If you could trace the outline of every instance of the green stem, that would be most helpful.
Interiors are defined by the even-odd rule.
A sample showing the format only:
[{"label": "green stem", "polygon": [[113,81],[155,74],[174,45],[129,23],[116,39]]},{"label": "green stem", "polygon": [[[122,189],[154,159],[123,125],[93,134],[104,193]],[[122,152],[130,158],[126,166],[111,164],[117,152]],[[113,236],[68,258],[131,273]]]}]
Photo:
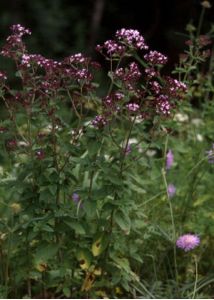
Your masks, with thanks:
[{"label": "green stem", "polygon": [[169,195],[168,190],[168,186],[166,177],[165,164],[167,150],[168,144],[168,136],[167,134],[166,139],[164,153],[164,165],[162,169],[162,173],[164,185],[165,187],[167,198],[169,206],[171,220],[173,237],[173,247],[174,259],[175,275],[176,281],[178,284],[178,270],[177,265],[176,242],[176,233],[174,217],[173,209],[171,201]]},{"label": "green stem", "polygon": [[195,299],[197,289],[198,277],[198,263],[197,258],[198,257],[194,256],[195,268],[195,280],[193,294],[192,299]]},{"label": "green stem", "polygon": [[197,39],[199,37],[201,30],[204,17],[205,11],[205,7],[203,7],[200,15],[199,22],[197,30]]}]

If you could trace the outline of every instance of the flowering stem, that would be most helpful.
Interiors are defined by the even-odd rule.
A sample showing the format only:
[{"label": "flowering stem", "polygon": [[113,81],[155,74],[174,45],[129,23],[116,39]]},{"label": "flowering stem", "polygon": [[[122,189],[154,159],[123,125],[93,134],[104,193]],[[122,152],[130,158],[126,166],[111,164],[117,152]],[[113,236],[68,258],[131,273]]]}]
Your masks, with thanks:
[{"label": "flowering stem", "polygon": [[203,21],[205,12],[205,7],[203,7],[201,12],[198,26],[197,31],[197,38],[198,38],[200,34]]},{"label": "flowering stem", "polygon": [[72,97],[70,92],[67,88],[67,93],[71,102],[73,108],[75,113],[79,120],[79,124],[81,121],[81,117],[77,110],[75,105],[72,99]]},{"label": "flowering stem", "polygon": [[189,177],[194,170],[202,163],[209,158],[207,157],[209,156],[206,156],[204,157],[191,169],[188,173],[186,177]]},{"label": "flowering stem", "polygon": [[[173,245],[174,259],[175,275],[176,281],[178,284],[178,271],[177,267],[176,250],[176,233],[174,217],[172,205],[169,195],[168,190],[168,186],[166,176],[165,165],[164,165],[162,169],[162,173],[164,185],[166,190],[167,198],[169,206],[170,212],[171,221],[172,225],[173,239]],[[165,164],[166,158],[167,149],[168,145],[168,136],[167,134],[166,139],[164,153],[164,164]]]},{"label": "flowering stem", "polygon": [[197,258],[198,257],[194,256],[195,268],[195,281],[193,293],[192,299],[196,299],[195,298],[197,288],[198,276],[198,263]]},{"label": "flowering stem", "polygon": [[135,58],[142,66],[146,68],[147,67],[147,63],[142,60],[136,53],[134,56]]}]

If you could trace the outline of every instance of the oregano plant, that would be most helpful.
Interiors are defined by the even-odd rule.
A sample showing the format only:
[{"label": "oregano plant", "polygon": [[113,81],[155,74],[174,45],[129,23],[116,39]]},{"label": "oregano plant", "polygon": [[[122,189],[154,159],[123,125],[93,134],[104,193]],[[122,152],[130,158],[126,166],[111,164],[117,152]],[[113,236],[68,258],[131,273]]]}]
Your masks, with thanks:
[{"label": "oregano plant", "polygon": [[[5,297],[41,297],[45,298],[58,297],[76,298],[87,297],[97,298],[120,297],[124,292],[131,296],[133,286],[141,277],[139,266],[143,264],[142,245],[155,229],[144,211],[144,203],[149,200],[147,194],[149,187],[148,180],[156,182],[157,193],[166,176],[169,150],[167,143],[171,130],[171,122],[181,103],[185,101],[187,86],[173,75],[167,75],[162,70],[167,62],[167,57],[155,50],[149,49],[143,37],[137,30],[129,29],[118,30],[113,39],[98,45],[96,49],[103,57],[109,68],[106,79],[110,83],[107,92],[94,80],[96,74],[106,69],[96,62],[80,53],[71,55],[59,61],[46,58],[39,54],[29,53],[24,41],[24,37],[31,34],[30,30],[18,24],[11,27],[11,34],[7,39],[1,53],[5,58],[14,61],[14,78],[8,78],[2,70],[0,76],[1,100],[7,115],[0,123],[0,139],[1,154],[4,159],[0,185],[1,190],[2,216],[0,223],[1,294]],[[169,213],[170,227],[168,241],[174,257],[172,278],[176,280],[176,255],[175,246],[176,238],[170,194],[165,180],[166,185],[159,195],[167,194],[166,208]],[[158,149],[158,162],[156,167],[161,180],[154,178],[145,178],[153,166],[147,155],[153,149]]]}]

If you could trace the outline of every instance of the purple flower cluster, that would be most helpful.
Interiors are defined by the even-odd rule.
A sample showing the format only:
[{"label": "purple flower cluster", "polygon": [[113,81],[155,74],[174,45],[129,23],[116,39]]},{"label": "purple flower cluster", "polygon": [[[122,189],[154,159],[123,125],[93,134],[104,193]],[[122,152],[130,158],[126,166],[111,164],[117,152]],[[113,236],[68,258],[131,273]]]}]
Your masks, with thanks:
[{"label": "purple flower cluster", "polygon": [[92,125],[97,128],[101,128],[105,126],[107,123],[107,121],[105,117],[101,115],[97,115],[92,122]]},{"label": "purple flower cluster", "polygon": [[166,88],[169,95],[173,97],[180,98],[184,92],[185,93],[187,90],[187,85],[182,82],[168,76],[166,78]]},{"label": "purple flower cluster", "polygon": [[78,53],[70,56],[66,59],[69,63],[74,64],[81,64],[86,63],[88,62],[88,58],[84,57],[85,56],[81,53]]},{"label": "purple flower cluster", "polygon": [[140,76],[141,78],[141,73],[137,64],[138,63],[132,62],[126,70],[123,69],[125,68],[120,68],[116,70],[114,74],[115,76],[116,77],[125,82],[131,82],[139,80]]},{"label": "purple flower cluster", "polygon": [[171,106],[169,101],[169,97],[166,95],[161,95],[156,98],[156,109],[157,113],[160,113],[164,115],[170,115]]},{"label": "purple flower cluster", "polygon": [[11,29],[12,33],[11,35],[7,37],[6,43],[1,52],[2,55],[7,57],[16,58],[17,58],[17,55],[16,50],[19,50],[21,54],[25,52],[25,46],[22,41],[22,37],[25,35],[30,35],[31,33],[32,32],[28,29],[27,29],[19,24],[16,25],[12,25],[10,29]]},{"label": "purple flower cluster", "polygon": [[[159,95],[161,91],[162,88],[160,84],[156,81],[151,81],[150,83],[151,89],[154,93],[155,95]],[[161,96],[163,96],[162,94]]]},{"label": "purple flower cluster", "polygon": [[130,103],[126,105],[127,109],[131,112],[135,112],[139,110],[140,106],[138,104],[134,103]]},{"label": "purple flower cluster", "polygon": [[145,41],[143,37],[139,32],[138,30],[128,29],[126,29],[122,28],[122,29],[117,31],[116,33],[116,37],[119,41],[123,41],[122,42],[130,47],[132,47],[138,49],[148,49],[148,47],[145,43]]},{"label": "purple flower cluster", "polygon": [[144,58],[145,60],[153,65],[163,65],[167,63],[167,57],[159,52],[157,51],[150,51],[149,53],[144,55]]},{"label": "purple flower cluster", "polygon": [[106,96],[103,100],[103,105],[106,111],[106,113],[107,115],[111,114],[120,110],[120,106],[122,101],[124,97],[124,94],[120,92],[115,92],[110,95]]},{"label": "purple flower cluster", "polygon": [[55,68],[56,68],[61,65],[61,63],[53,60],[51,59],[47,59],[41,55],[39,54],[28,54],[26,53],[22,55],[21,65],[27,67],[31,67],[33,63],[34,67],[36,65],[39,67],[41,67],[47,70],[47,71],[52,70]]},{"label": "purple flower cluster", "polygon": [[129,64],[128,68],[124,69],[125,68],[118,68],[113,74],[114,79],[119,80],[123,83],[124,87],[125,87],[130,91],[136,91],[135,87],[141,76],[141,72],[140,72],[138,64],[134,62],[133,62]]},{"label": "purple flower cluster", "polygon": [[[186,89],[186,85],[170,77],[164,77],[160,78],[160,65],[164,65],[167,61],[167,57],[156,51],[151,51],[144,55],[142,59],[146,65],[145,72],[143,78],[141,68],[135,60],[133,53],[137,50],[149,50],[143,37],[138,30],[128,29],[122,28],[116,32],[114,39],[106,41],[102,46],[98,45],[97,48],[107,59],[111,58],[112,68],[109,74],[113,83],[112,90],[103,98],[101,111],[94,119],[91,123],[96,128],[102,128],[115,117],[127,110],[132,113],[138,114],[141,119],[145,117],[153,119],[156,114],[158,114],[165,118],[170,116],[172,110],[175,106],[175,99],[181,99]],[[37,102],[44,111],[51,118],[54,114],[54,110],[47,109],[50,97],[59,98],[69,97],[73,107],[77,108],[81,106],[82,96],[89,96],[89,92],[93,91],[97,87],[93,82],[93,70],[99,68],[99,63],[91,61],[90,57],[86,57],[81,53],[73,54],[60,61],[49,59],[39,54],[29,54],[22,40],[22,36],[31,34],[30,30],[18,24],[11,27],[12,33],[7,39],[6,44],[3,48],[2,54],[15,60],[22,81],[27,89],[10,96],[14,101],[10,101],[11,105],[21,104],[28,110],[32,102],[32,98],[36,93]],[[124,56],[131,58],[128,66],[120,62]],[[6,75],[0,71],[0,82],[6,79]],[[117,61],[116,67],[114,70],[114,61]],[[7,88],[4,84],[3,88]]]},{"label": "purple flower cluster", "polygon": [[158,70],[157,70],[153,67],[149,67],[145,69],[145,72],[149,80],[154,77],[158,77],[160,75]]},{"label": "purple flower cluster", "polygon": [[177,247],[182,249],[186,252],[187,252],[194,249],[195,248],[200,244],[200,239],[197,235],[193,234],[186,234],[179,237],[176,242]]},{"label": "purple flower cluster", "polygon": [[140,50],[144,49],[148,49],[148,46],[147,46],[143,37],[139,32],[138,30],[128,29],[123,29],[125,28],[122,29],[117,31],[115,35],[115,40],[108,40],[102,45],[97,45],[96,50],[103,54],[111,57],[114,56],[119,57],[126,53],[125,52],[131,48],[132,49],[140,49]]},{"label": "purple flower cluster", "polygon": [[[91,61],[91,59],[86,57],[80,53],[75,54],[65,58],[63,61],[59,62],[55,60],[46,58],[39,54],[29,54],[23,41],[22,42],[22,37],[27,34],[31,34],[30,30],[25,28],[19,24],[11,26],[12,34],[7,39],[2,51],[1,50],[1,55],[9,57],[15,60],[17,66],[22,73],[22,77],[26,85],[28,85],[28,89],[32,88],[32,86],[37,89],[36,92],[44,96],[52,92],[56,92],[61,88],[66,88],[73,84],[81,85],[82,92],[94,89],[92,83],[93,78],[91,70],[97,68],[98,64]],[[35,78],[38,79],[35,86]],[[22,97],[26,99],[26,94]],[[40,69],[45,70],[42,73]]]},{"label": "purple flower cluster", "polygon": [[[117,42],[113,40],[109,40],[105,42],[103,48],[106,49],[107,54],[110,56],[114,54],[121,55],[125,52],[125,47],[122,45],[121,45]],[[99,46],[96,48],[99,49]]]},{"label": "purple flower cluster", "polygon": [[11,28],[10,28],[14,35],[16,35],[20,37],[22,37],[24,35],[31,35],[31,31],[28,29],[27,29],[21,25],[19,24],[14,24],[16,25],[12,25]]},{"label": "purple flower cluster", "polygon": [[7,77],[5,73],[4,72],[0,72],[0,81],[4,81],[7,80]]}]

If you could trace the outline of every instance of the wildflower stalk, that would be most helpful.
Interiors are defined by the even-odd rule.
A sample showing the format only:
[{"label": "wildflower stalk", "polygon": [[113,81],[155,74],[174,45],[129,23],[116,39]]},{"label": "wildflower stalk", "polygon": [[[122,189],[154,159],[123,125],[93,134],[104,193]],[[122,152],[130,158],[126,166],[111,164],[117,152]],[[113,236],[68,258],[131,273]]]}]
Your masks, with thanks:
[{"label": "wildflower stalk", "polygon": [[203,157],[199,162],[198,160],[198,162],[188,173],[186,177],[189,177],[195,169],[199,166],[205,161],[208,159],[208,156]]},{"label": "wildflower stalk", "polygon": [[169,206],[171,220],[173,237],[173,248],[174,260],[175,274],[176,282],[178,285],[178,274],[177,261],[176,244],[176,234],[175,223],[174,218],[173,209],[170,197],[169,197],[167,180],[166,177],[165,164],[167,151],[168,143],[168,136],[167,134],[166,139],[164,153],[164,167],[163,165],[162,172],[163,180],[166,192],[168,202]]},{"label": "wildflower stalk", "polygon": [[202,10],[200,15],[199,22],[197,30],[197,36],[196,34],[197,38],[198,38],[200,34],[204,18],[206,8],[203,6],[202,5]]},{"label": "wildflower stalk", "polygon": [[197,258],[194,254],[195,269],[195,279],[194,288],[193,292],[192,299],[195,299],[197,289],[198,277],[198,263]]}]

